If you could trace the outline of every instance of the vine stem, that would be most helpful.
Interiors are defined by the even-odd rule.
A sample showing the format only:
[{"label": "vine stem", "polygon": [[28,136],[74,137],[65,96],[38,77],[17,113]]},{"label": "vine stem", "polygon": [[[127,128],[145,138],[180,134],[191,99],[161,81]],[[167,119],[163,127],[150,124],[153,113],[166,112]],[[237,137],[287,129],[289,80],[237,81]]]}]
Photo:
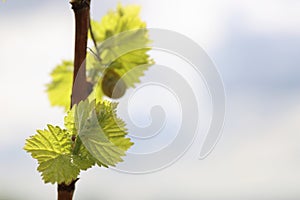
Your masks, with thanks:
[{"label": "vine stem", "polygon": [[78,104],[81,100],[85,100],[88,95],[86,76],[86,54],[88,35],[90,12],[89,13],[90,7],[90,0],[82,0],[80,1],[71,2],[72,6],[75,16],[75,46],[74,65],[73,84],[71,102],[71,108],[74,104]]},{"label": "vine stem", "polygon": [[[86,78],[86,52],[87,46],[88,34],[90,19],[90,0],[72,0],[71,2],[72,8],[74,12],[75,18],[75,45],[74,62],[73,83],[71,99],[71,109],[74,104],[78,104],[81,100],[85,100],[89,94],[88,86]],[[78,180],[79,179],[75,179],[69,184],[62,183],[58,185],[57,189],[58,193],[58,200],[72,200],[75,189],[75,185]]]}]

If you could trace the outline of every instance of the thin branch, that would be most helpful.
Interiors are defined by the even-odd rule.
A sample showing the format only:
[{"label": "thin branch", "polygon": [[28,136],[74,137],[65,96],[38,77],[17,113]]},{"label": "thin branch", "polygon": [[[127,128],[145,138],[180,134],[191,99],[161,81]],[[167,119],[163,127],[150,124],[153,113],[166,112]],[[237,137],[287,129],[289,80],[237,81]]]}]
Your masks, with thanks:
[{"label": "thin branch", "polygon": [[94,33],[92,28],[91,19],[89,22],[89,28],[92,40],[94,44],[95,48],[97,52],[97,56],[98,54],[97,59],[99,56],[99,61],[101,61],[100,56],[100,52],[98,48],[96,39],[94,35]]},{"label": "thin branch", "polygon": [[99,55],[92,50],[91,48],[87,47],[88,50],[96,57],[99,62],[101,62],[102,61]]}]

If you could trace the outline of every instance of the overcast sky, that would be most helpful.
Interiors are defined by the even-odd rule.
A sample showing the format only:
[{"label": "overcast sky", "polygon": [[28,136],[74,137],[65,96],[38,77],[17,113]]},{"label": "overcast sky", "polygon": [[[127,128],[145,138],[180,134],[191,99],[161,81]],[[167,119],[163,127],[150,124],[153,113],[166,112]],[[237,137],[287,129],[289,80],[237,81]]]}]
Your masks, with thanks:
[{"label": "overcast sky", "polygon": [[[191,38],[204,48],[215,63],[224,81],[227,99],[227,115],[222,137],[212,154],[204,160],[198,160],[201,142],[199,137],[184,157],[168,168],[153,174],[141,175],[133,175],[123,174],[110,170],[95,168],[83,173],[77,187],[75,199],[138,199],[142,200],[161,199],[186,199],[190,200],[203,199],[213,200],[236,199],[265,199],[280,200],[299,199],[300,169],[299,121],[300,117],[300,59],[299,55],[300,37],[300,1],[292,0],[201,0],[162,0],[158,1],[134,0],[123,0],[123,4],[137,4],[142,6],[141,16],[151,28],[163,28],[179,32]],[[44,85],[50,80],[49,75],[54,66],[64,59],[72,59],[73,55],[74,26],[73,15],[68,2],[59,0],[45,1],[24,1],[8,0],[0,5],[0,88],[2,92],[0,98],[1,123],[0,130],[0,199],[56,199],[55,186],[43,183],[36,169],[37,163],[26,153],[22,150],[25,138],[35,133],[35,129],[43,129],[47,123],[62,124],[64,114],[61,109],[50,107]],[[118,0],[105,1],[95,0],[92,5],[92,17],[99,20],[108,10],[116,7]]]}]

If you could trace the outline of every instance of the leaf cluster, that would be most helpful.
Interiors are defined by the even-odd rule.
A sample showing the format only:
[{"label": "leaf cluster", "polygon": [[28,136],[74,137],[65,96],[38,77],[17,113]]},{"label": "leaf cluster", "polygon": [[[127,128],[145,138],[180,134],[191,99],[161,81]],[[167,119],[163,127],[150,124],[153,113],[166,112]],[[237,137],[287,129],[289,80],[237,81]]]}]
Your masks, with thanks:
[{"label": "leaf cluster", "polygon": [[[27,139],[24,149],[31,154],[32,157],[38,161],[38,171],[40,172],[45,183],[69,184],[77,178],[81,170],[86,170],[95,165],[106,167],[114,166],[121,161],[125,153],[133,144],[127,136],[126,123],[116,115],[117,104],[112,102],[103,100],[104,95],[110,96],[111,87],[115,87],[118,80],[122,78],[123,85],[120,90],[135,86],[140,80],[140,78],[153,62],[148,55],[149,48],[147,46],[150,42],[146,28],[146,24],[139,17],[140,8],[136,6],[123,6],[119,4],[116,10],[110,11],[98,22],[91,19],[91,27],[93,27],[89,34],[89,38],[94,43],[87,55],[87,81],[91,87],[91,92],[90,97],[76,105],[70,110],[70,102],[72,89],[73,73],[73,61],[64,61],[55,68],[51,74],[52,81],[46,85],[49,99],[52,106],[64,107],[67,114],[64,119],[64,127],[49,125],[43,130],[37,130],[36,134]],[[124,95],[124,90],[119,92]]]},{"label": "leaf cluster", "polygon": [[38,130],[36,135],[30,137],[26,142],[24,149],[31,154],[33,158],[37,159],[39,165],[37,169],[41,174],[45,183],[63,183],[68,184],[77,178],[81,170],[86,170],[95,165],[107,167],[113,166],[122,161],[122,156],[125,156],[125,151],[129,149],[133,144],[128,137],[126,138],[127,132],[125,124],[116,114],[116,103],[106,101],[100,102],[85,100],[81,102],[70,110],[64,119],[65,127],[64,129],[57,126],[47,125],[47,128],[43,130]]},{"label": "leaf cluster", "polygon": [[[92,88],[91,97],[101,101],[105,95],[109,97],[112,97],[103,92],[108,85],[103,85],[103,81],[112,71],[115,76],[114,78],[116,83],[121,78],[125,85],[124,89],[135,87],[135,84],[139,83],[145,71],[154,63],[148,54],[149,49],[148,45],[150,42],[147,29],[146,31],[146,23],[142,21],[139,15],[140,11],[140,7],[136,6],[123,6],[119,4],[116,10],[109,11],[100,21],[91,20],[92,33],[90,30],[89,38],[94,45],[89,50],[87,54],[86,64],[87,72],[87,80],[90,84]],[[52,81],[46,85],[49,99],[52,106],[64,107],[67,112],[70,106],[70,100],[72,83],[73,63],[72,61],[64,61],[60,64],[51,72]]]}]

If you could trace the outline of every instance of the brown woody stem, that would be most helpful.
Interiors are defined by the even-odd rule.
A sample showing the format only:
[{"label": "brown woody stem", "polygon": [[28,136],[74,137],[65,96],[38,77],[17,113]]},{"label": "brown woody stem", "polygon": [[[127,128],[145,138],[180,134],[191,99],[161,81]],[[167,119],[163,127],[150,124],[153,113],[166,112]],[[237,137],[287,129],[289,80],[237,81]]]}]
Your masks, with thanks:
[{"label": "brown woody stem", "polygon": [[[88,86],[86,79],[86,52],[87,46],[88,34],[90,15],[90,0],[74,0],[70,2],[75,15],[75,47],[74,62],[73,83],[71,101],[71,108],[74,104],[78,104],[81,100],[85,100],[89,95]],[[66,183],[58,184],[58,200],[72,200],[75,188],[75,183],[79,180],[77,179],[72,181],[72,183],[67,185]]]},{"label": "brown woody stem", "polygon": [[82,0],[71,3],[75,16],[75,47],[74,64],[74,68],[73,85],[71,103],[71,108],[75,104],[79,103],[81,100],[85,100],[88,95],[86,76],[86,53],[88,37],[89,21],[90,12],[89,11],[90,0]]},{"label": "brown woody stem", "polygon": [[73,181],[72,182],[72,183],[68,185],[67,185],[63,183],[58,185],[58,200],[72,200],[75,188],[75,183],[79,180],[77,179]]}]

